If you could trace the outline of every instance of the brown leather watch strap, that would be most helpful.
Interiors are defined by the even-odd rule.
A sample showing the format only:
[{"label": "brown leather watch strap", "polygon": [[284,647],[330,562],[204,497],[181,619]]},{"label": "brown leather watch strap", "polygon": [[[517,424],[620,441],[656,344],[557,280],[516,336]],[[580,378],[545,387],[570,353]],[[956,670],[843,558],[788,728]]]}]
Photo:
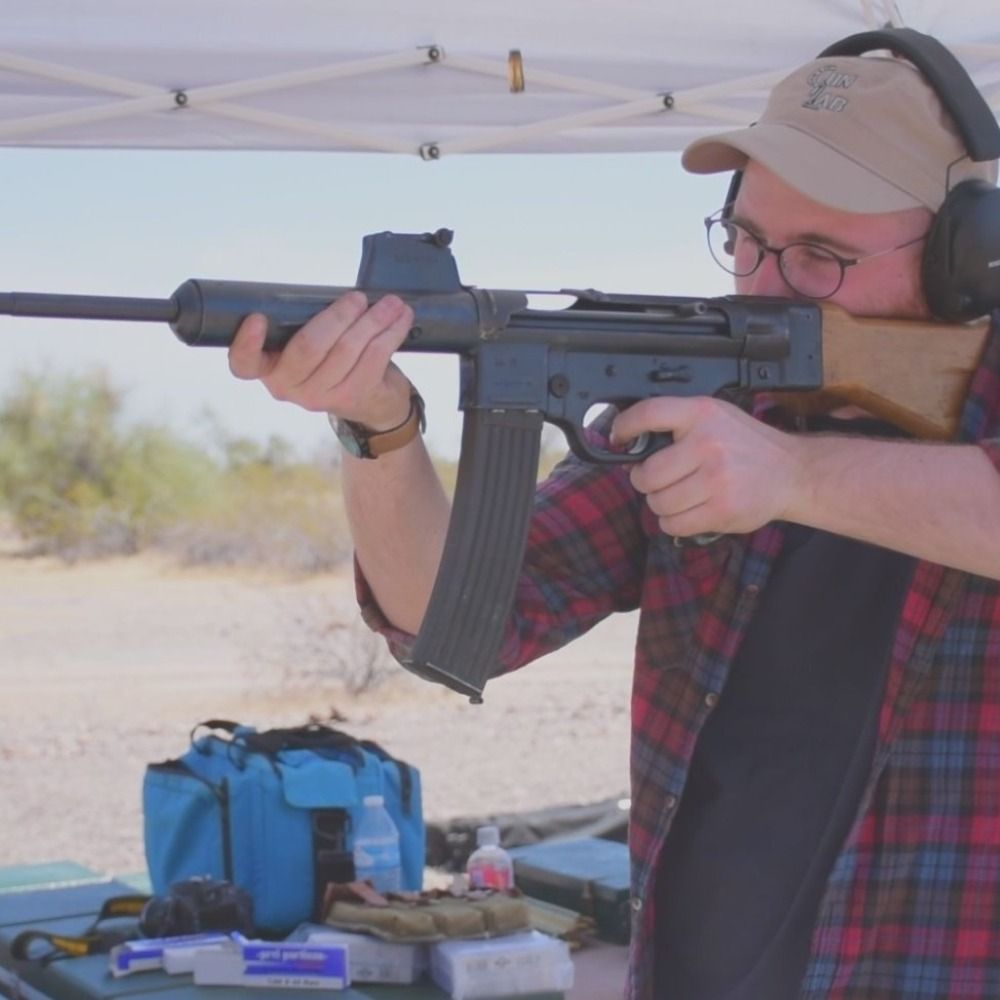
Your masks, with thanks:
[{"label": "brown leather watch strap", "polygon": [[415,389],[410,398],[410,410],[405,420],[395,427],[379,432],[368,431],[367,442],[370,454],[374,458],[398,449],[409,443],[423,430],[425,425],[423,400]]},{"label": "brown leather watch strap", "polygon": [[417,391],[412,389],[410,399],[410,408],[406,417],[400,424],[382,431],[375,431],[363,424],[338,418],[333,414],[328,415],[330,423],[344,447],[351,454],[361,458],[373,459],[403,447],[415,438],[426,426],[423,400]]}]

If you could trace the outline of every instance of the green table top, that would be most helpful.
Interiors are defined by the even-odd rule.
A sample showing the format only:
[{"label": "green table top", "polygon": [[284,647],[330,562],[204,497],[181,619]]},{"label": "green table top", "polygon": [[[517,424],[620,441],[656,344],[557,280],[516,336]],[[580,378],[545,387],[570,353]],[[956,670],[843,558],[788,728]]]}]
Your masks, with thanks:
[{"label": "green table top", "polygon": [[[156,970],[115,979],[109,974],[107,955],[95,955],[49,962],[14,962],[8,945],[23,929],[34,928],[67,935],[83,934],[105,898],[137,891],[133,880],[110,879],[68,860],[41,864],[0,867],[0,964],[15,971],[24,981],[55,1000],[124,1000],[128,998],[148,998],[152,1000],[244,1000],[256,997],[268,1000],[306,1000],[312,991],[288,988],[206,987],[195,986],[190,975],[169,976]],[[336,994],[338,1000],[448,1000],[448,995],[429,982],[402,986],[358,984]],[[518,996],[518,1000],[561,1000],[562,994],[550,993]]]}]

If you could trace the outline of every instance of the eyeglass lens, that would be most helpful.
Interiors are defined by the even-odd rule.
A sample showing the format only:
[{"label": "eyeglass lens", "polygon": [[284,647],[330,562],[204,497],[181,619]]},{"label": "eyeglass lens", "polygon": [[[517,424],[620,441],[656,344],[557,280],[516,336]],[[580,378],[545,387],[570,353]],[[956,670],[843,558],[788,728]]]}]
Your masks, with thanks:
[{"label": "eyeglass lens", "polygon": [[[836,292],[843,279],[843,265],[836,255],[821,246],[805,243],[794,243],[777,252],[779,267],[786,282],[796,293],[812,298],[824,298]],[[722,219],[715,219],[708,223],[707,232],[709,248],[714,260],[726,271],[738,277],[748,276],[758,269],[767,251],[761,241],[753,234],[737,223]]]}]

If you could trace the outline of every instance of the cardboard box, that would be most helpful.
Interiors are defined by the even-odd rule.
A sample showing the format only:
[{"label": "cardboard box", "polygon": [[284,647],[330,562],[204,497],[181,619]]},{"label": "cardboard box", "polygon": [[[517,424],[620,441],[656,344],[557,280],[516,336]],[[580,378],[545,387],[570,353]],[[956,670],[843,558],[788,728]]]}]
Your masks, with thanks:
[{"label": "cardboard box", "polygon": [[108,957],[108,965],[111,975],[117,978],[135,973],[160,969],[172,974],[192,971],[195,952],[205,948],[219,947],[230,941],[230,935],[219,932],[213,932],[162,938],[141,938],[124,942],[112,948]]},{"label": "cardboard box", "polygon": [[532,930],[528,932],[481,940],[449,940],[430,946],[430,961],[431,975],[435,983],[455,1000],[483,1000],[501,997],[522,997],[548,992],[562,992],[571,988],[573,983],[573,967],[567,943]]},{"label": "cardboard box", "polygon": [[426,967],[426,946],[419,944],[396,943],[383,941],[371,935],[352,933],[333,928],[313,925],[306,931],[305,940],[311,943],[340,944],[347,948],[349,976],[352,983],[366,982],[373,983],[410,984],[418,982]]},{"label": "cardboard box", "polygon": [[315,944],[306,942],[273,942],[243,939],[233,941],[223,948],[197,951],[194,957],[194,981],[196,985],[237,985],[242,987],[306,989],[344,989],[350,984],[347,947],[340,945]]}]

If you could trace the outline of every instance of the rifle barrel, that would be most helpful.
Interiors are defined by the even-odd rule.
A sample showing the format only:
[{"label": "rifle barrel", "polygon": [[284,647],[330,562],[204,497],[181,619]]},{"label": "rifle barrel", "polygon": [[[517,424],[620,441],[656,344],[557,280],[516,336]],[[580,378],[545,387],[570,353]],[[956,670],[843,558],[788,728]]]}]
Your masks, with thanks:
[{"label": "rifle barrel", "polygon": [[160,299],[83,295],[12,292],[0,294],[0,314],[20,316],[173,323],[178,316],[178,305],[171,299]]}]

